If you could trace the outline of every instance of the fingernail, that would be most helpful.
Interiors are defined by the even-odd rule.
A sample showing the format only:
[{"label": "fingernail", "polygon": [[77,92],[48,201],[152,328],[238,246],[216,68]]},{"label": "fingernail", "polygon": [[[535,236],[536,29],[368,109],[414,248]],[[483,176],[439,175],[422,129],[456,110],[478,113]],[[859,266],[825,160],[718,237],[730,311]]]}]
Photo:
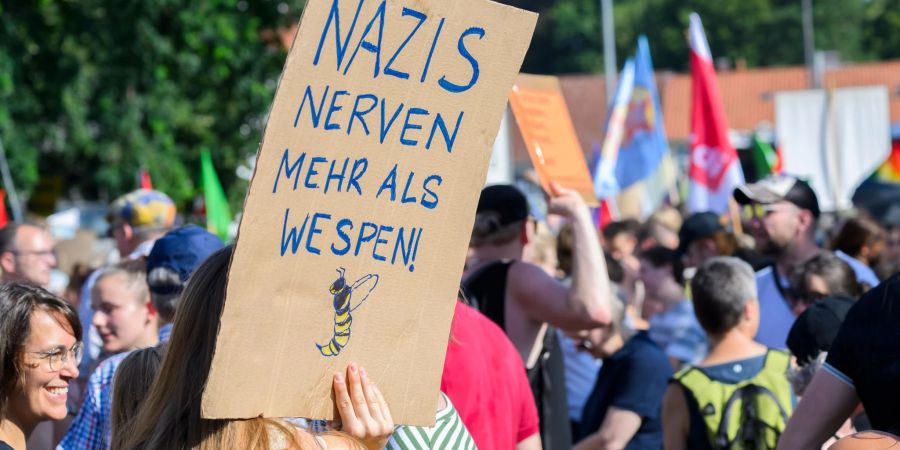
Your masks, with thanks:
[{"label": "fingernail", "polygon": [[343,383],[343,375],[339,372],[335,372],[334,377],[334,378],[337,383]]},{"label": "fingernail", "polygon": [[366,370],[363,368],[361,366],[359,370],[361,377],[366,378],[367,376]]},{"label": "fingernail", "polygon": [[350,369],[351,373],[356,373],[357,371],[357,369],[355,363],[350,363]]}]

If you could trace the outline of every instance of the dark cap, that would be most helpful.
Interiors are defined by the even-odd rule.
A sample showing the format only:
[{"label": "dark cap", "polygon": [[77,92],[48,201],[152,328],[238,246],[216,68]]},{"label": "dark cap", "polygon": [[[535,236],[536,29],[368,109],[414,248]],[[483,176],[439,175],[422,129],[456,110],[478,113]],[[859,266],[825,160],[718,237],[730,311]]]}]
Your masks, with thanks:
[{"label": "dark cap", "polygon": [[678,256],[685,254],[690,243],[698,239],[711,236],[717,232],[725,229],[718,215],[712,212],[699,212],[691,215],[684,221],[679,231],[679,245],[677,251]]},{"label": "dark cap", "polygon": [[476,215],[488,214],[492,214],[496,215],[499,227],[525,220],[529,214],[529,209],[527,199],[516,187],[509,185],[493,185],[484,188],[481,192],[476,211]]},{"label": "dark cap", "polygon": [[816,194],[807,182],[794,176],[783,174],[775,174],[756,182],[739,186],[734,191],[733,196],[738,203],[744,205],[752,203],[769,204],[781,201],[787,201],[802,209],[808,209],[816,219],[820,216],[820,210]]},{"label": "dark cap", "polygon": [[222,241],[215,235],[196,225],[187,225],[168,232],[154,243],[153,247],[147,258],[147,273],[150,274],[155,268],[165,268],[175,272],[180,276],[181,286],[160,286],[148,283],[151,292],[163,295],[179,292],[194,270],[209,256],[223,247]]},{"label": "dark cap", "polygon": [[839,330],[849,310],[855,303],[853,299],[845,297],[829,297],[814,303],[798,316],[788,335],[787,345],[791,352],[797,359],[799,364],[808,364],[817,358],[820,352],[830,350],[831,345]]}]

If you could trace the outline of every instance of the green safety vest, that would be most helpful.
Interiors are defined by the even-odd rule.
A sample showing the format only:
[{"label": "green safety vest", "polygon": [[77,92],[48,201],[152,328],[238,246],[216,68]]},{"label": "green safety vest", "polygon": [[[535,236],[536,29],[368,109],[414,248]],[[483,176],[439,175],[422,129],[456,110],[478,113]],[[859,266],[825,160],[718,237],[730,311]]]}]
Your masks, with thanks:
[{"label": "green safety vest", "polygon": [[769,349],[762,370],[752,378],[733,384],[713,380],[696,367],[685,367],[674,376],[675,380],[691,393],[697,401],[700,415],[704,420],[712,449],[736,449],[747,450],[774,449],[792,411],[791,388],[786,376],[790,360],[787,352]]}]

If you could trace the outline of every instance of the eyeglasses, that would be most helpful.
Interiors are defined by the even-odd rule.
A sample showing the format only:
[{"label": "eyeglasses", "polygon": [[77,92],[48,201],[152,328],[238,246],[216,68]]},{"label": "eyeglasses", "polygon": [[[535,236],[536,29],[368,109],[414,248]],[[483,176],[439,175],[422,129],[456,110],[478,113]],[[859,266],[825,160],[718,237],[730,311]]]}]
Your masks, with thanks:
[{"label": "eyeglasses", "polygon": [[30,255],[42,257],[46,257],[55,256],[56,254],[54,250],[30,251],[13,250],[9,252],[15,255]]},{"label": "eyeglasses", "polygon": [[83,356],[83,343],[78,342],[68,349],[62,347],[58,347],[52,350],[40,352],[26,352],[30,354],[38,355],[38,359],[46,360],[50,371],[55,372],[62,370],[68,362],[70,358],[74,361],[76,365],[80,364]]},{"label": "eyeglasses", "polygon": [[798,209],[797,206],[784,204],[768,204],[752,203],[754,204],[745,205],[742,212],[743,219],[747,220],[764,218],[773,213],[780,212],[793,211]]}]

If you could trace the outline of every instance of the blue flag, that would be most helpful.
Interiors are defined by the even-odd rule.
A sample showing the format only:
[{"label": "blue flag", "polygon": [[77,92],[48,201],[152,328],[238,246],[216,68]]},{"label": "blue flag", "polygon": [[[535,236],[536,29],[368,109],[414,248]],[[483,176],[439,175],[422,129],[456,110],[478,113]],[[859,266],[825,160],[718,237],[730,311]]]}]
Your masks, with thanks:
[{"label": "blue flag", "polygon": [[625,132],[625,124],[628,113],[629,99],[631,99],[634,85],[634,60],[630,57],[626,62],[619,77],[618,84],[614,99],[610,105],[606,126],[606,132],[601,148],[599,161],[593,169],[593,179],[595,191],[598,198],[603,199],[609,198],[619,192],[623,186],[617,178],[616,172],[619,150],[621,146]]},{"label": "blue flag", "polygon": [[619,188],[623,189],[650,176],[658,167],[664,154],[668,151],[668,144],[664,126],[649,48],[646,37],[642,35],[638,39],[638,47],[635,59],[633,88],[624,127],[624,131],[616,162],[615,173]]}]

